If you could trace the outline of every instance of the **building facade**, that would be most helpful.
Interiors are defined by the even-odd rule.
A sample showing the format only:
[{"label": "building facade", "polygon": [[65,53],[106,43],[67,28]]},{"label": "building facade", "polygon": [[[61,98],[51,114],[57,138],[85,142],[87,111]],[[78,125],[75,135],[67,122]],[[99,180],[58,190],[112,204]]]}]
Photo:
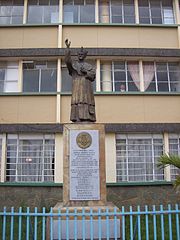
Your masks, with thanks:
[{"label": "building facade", "polygon": [[169,203],[176,203],[180,196],[172,189],[172,182],[178,173],[177,169],[169,167],[163,170],[157,167],[158,157],[165,153],[180,154],[180,5],[179,0],[12,0],[0,0],[0,189],[1,193],[0,202],[4,205],[22,204],[27,205],[54,205],[58,200],[62,200],[63,170],[63,125],[70,122],[71,81],[64,62],[65,39],[70,38],[74,59],[78,50],[82,46],[88,49],[88,61],[96,67],[96,80],[93,84],[96,104],[97,123],[104,123],[106,131],[106,178],[108,190],[108,199],[119,205]]}]

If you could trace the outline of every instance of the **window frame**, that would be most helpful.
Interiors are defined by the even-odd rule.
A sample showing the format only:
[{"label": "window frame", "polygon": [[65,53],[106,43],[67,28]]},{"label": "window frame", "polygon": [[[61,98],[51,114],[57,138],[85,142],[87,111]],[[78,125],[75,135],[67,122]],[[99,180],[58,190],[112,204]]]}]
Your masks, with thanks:
[{"label": "window frame", "polygon": [[[53,134],[9,134],[7,135],[6,150],[6,171],[5,178],[6,182],[11,183],[15,182],[16,183],[29,183],[27,182],[34,183],[32,182],[37,183],[43,182],[41,183],[51,182],[55,182],[55,135]],[[18,176],[18,167],[25,163],[19,163],[19,159],[24,157],[20,156],[20,141],[22,140],[41,140],[42,142],[42,152],[41,150],[42,155],[39,157],[42,159],[41,166],[42,170],[41,174],[35,175],[26,175],[24,176],[20,174]],[[51,166],[50,171],[52,171],[53,175],[45,175],[44,173],[45,165],[48,164],[44,162],[45,158],[45,147],[46,143],[44,142],[47,140],[53,140],[53,159],[54,161]],[[7,165],[12,166],[10,165],[14,163],[8,162],[8,149],[9,145],[8,144],[8,140],[17,140],[16,144],[14,144],[16,156],[15,167],[15,175],[13,175],[9,173],[9,175],[7,174],[8,170],[10,173],[11,169],[12,168],[8,168]],[[39,179],[37,181],[33,180],[29,181],[23,180],[19,180],[19,178],[24,178],[23,177],[31,178],[31,177],[35,178],[35,177]],[[46,177],[52,177],[52,181],[44,181],[45,176]],[[11,177],[15,177],[15,181],[10,180]],[[33,145],[29,144],[30,148]],[[35,164],[33,163],[34,165],[39,164],[35,162]],[[9,177],[9,180],[6,179]]]},{"label": "window frame", "polygon": [[[126,133],[128,134],[116,134],[115,138],[116,140],[116,181],[117,183],[121,182],[125,183],[130,182],[135,182],[133,183],[140,182],[149,182],[164,181],[165,179],[165,174],[163,170],[163,174],[158,173],[160,174],[155,173],[155,168],[156,164],[154,152],[154,140],[157,139],[162,139],[162,145],[161,143],[162,148],[162,152],[164,152],[164,146],[165,148],[164,142],[164,138],[163,134],[140,134],[136,133],[134,134],[130,134]],[[153,168],[152,169],[152,180],[148,180],[147,179],[148,176],[145,174],[141,175],[147,180],[145,180],[138,181],[140,180],[135,181],[129,180],[129,170],[128,163],[129,165],[128,153],[129,149],[128,148],[128,140],[132,140],[133,138],[134,140],[141,139],[147,139],[151,140],[151,146],[152,160],[151,164]],[[118,168],[118,164],[120,164],[120,161],[122,161],[117,159],[121,156],[119,155],[118,157],[117,149],[118,143],[117,145],[117,140],[123,140],[127,141],[125,143],[125,162],[122,163],[126,164],[126,169],[121,167],[122,168]],[[121,171],[125,171],[126,173],[126,180],[120,179],[118,179],[120,175],[118,175],[118,173],[119,169]],[[163,180],[157,180],[158,176],[163,176]],[[145,167],[146,167],[146,157],[143,162]],[[135,162],[134,161],[134,165],[140,163]],[[161,171],[157,169],[156,169],[156,171]],[[159,137],[159,138],[156,137],[160,136]],[[131,162],[130,162],[131,164],[133,163]],[[131,178],[133,176],[132,174]],[[136,176],[135,174],[134,177]]]}]

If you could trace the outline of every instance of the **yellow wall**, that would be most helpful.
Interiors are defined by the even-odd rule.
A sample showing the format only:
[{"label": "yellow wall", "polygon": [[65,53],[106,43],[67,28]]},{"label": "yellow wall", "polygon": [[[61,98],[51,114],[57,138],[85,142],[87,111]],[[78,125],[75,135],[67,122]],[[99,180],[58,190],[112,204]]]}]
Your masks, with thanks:
[{"label": "yellow wall", "polygon": [[[66,38],[70,39],[72,43],[72,47],[78,47],[82,46],[87,47],[96,47],[133,48],[178,48],[178,28],[158,27],[138,27],[96,26],[63,26],[62,31],[62,39],[63,47],[65,47],[64,42]],[[32,27],[0,28],[0,48],[58,48],[58,26],[46,26],[42,27],[38,26],[39,27]]]},{"label": "yellow wall", "polygon": [[18,27],[14,28],[0,28],[0,48],[56,48],[58,43],[58,30],[57,32],[58,27]]},{"label": "yellow wall", "polygon": [[[97,121],[101,123],[162,123],[176,123],[180,122],[180,105],[179,96],[169,96],[141,95],[143,96],[138,95],[130,96],[131,95],[116,96],[101,95],[95,97],[96,103],[96,107]],[[61,122],[64,123],[69,122],[70,110],[70,96],[63,96],[61,102],[62,106],[61,111]]]},{"label": "yellow wall", "polygon": [[95,47],[124,48],[178,48],[178,32],[177,28],[168,28],[146,27],[121,27],[91,26],[87,27],[87,26],[82,27],[63,26],[63,47],[65,47],[64,42],[66,38],[70,39],[72,43],[72,47],[78,47],[82,46],[87,47]]},{"label": "yellow wall", "polygon": [[42,96],[1,96],[0,99],[0,123],[51,123],[56,121],[56,97],[52,96],[46,96],[48,97]]}]

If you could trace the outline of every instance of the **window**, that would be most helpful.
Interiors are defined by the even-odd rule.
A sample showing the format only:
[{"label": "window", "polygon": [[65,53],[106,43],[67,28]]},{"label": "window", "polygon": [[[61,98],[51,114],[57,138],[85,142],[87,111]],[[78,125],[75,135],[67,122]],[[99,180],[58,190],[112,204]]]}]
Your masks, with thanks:
[{"label": "window", "polygon": [[23,92],[56,92],[57,88],[57,62],[53,61],[25,61],[23,64]]},{"label": "window", "polygon": [[0,24],[22,24],[23,22],[23,11],[24,1],[22,0],[0,0]]},{"label": "window", "polygon": [[115,61],[113,62],[103,62],[101,65],[101,90],[104,91],[115,91],[119,92],[132,91],[138,91],[140,90],[139,71],[139,67],[138,62],[134,62],[128,61],[130,62],[119,61]]},{"label": "window", "polygon": [[0,62],[0,92],[17,92],[18,90],[18,63],[16,62]]},{"label": "window", "polygon": [[157,159],[162,155],[163,151],[163,139],[161,135],[153,135],[127,134],[125,135],[116,135],[116,147],[117,161],[116,165],[117,177],[117,182],[126,181],[130,181],[134,182],[139,181],[159,181],[164,179],[163,169],[157,169]]},{"label": "window", "polygon": [[28,0],[28,15],[27,22],[30,23],[34,24],[35,23],[39,24],[46,23],[58,23],[59,7],[59,1],[57,0]]},{"label": "window", "polygon": [[[180,135],[176,134],[170,134],[169,137],[169,154],[174,155],[180,155]],[[170,166],[171,178],[171,180],[175,180],[176,179],[176,175],[177,177],[180,173],[180,170],[177,168],[173,166]]]},{"label": "window", "polygon": [[48,135],[32,135],[28,136],[22,135],[8,135],[7,142],[7,155],[6,176],[6,180],[10,182],[52,182],[54,179],[54,144],[55,146],[54,136]]},{"label": "window", "polygon": [[[68,70],[65,63],[63,62],[61,66],[61,72],[62,80],[62,84],[61,91],[64,92],[71,92],[72,90],[72,77],[69,75]],[[90,64],[95,68],[96,68],[95,65],[95,61],[90,60],[86,60],[86,62]],[[93,90],[96,91],[96,81],[93,81],[92,84],[93,86]]]},{"label": "window", "polygon": [[173,62],[166,63],[164,62],[144,62],[143,65],[144,85],[145,91],[167,92],[180,92],[180,70],[179,63]]},{"label": "window", "polygon": [[174,17],[172,0],[139,0],[139,21],[140,23],[149,24],[174,24]]},{"label": "window", "polygon": [[100,20],[101,23],[130,23],[135,23],[135,14],[134,1],[132,0],[104,0],[100,0],[99,12]]},{"label": "window", "polygon": [[94,0],[64,0],[63,13],[64,13],[63,20],[64,23],[94,23],[95,21],[95,5]]}]

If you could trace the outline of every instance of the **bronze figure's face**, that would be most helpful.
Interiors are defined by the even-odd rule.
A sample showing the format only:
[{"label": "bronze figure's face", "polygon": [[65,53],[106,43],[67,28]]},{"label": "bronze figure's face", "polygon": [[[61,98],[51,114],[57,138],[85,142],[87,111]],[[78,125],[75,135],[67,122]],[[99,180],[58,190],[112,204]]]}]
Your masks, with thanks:
[{"label": "bronze figure's face", "polygon": [[86,55],[84,52],[80,52],[79,51],[78,56],[79,61],[83,61],[85,59]]}]

